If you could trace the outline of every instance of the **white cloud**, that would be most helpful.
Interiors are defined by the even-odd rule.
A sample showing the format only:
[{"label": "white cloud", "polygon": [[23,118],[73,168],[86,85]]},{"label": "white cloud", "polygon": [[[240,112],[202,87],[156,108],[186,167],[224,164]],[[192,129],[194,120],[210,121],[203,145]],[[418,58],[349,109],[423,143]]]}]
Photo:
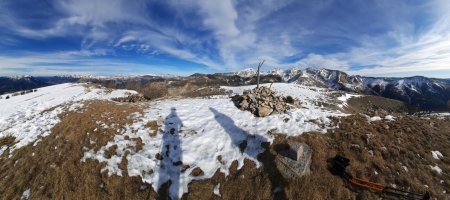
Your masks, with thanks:
[{"label": "white cloud", "polygon": [[[370,68],[366,68],[350,71],[354,74],[371,75],[404,72],[410,72],[415,71],[419,72],[430,71],[446,70],[450,69],[450,14],[446,13],[438,15],[438,19],[432,24],[430,28],[417,36],[414,39],[402,40],[402,36],[399,35],[400,45],[392,48],[372,48],[369,46],[364,46],[353,49],[350,53],[346,54],[344,53],[337,56],[339,58],[348,60],[354,64],[359,65],[375,65],[376,67]],[[445,5],[450,8],[449,4]]]},{"label": "white cloud", "polygon": [[349,69],[349,65],[346,61],[342,61],[335,58],[327,58],[326,56],[315,54],[309,54],[306,58],[299,60],[296,64],[300,66],[307,67],[315,67],[331,69],[343,70],[347,70]]},{"label": "white cloud", "polygon": [[[73,51],[81,57],[89,58],[90,53],[108,55],[114,54],[114,49],[134,50],[141,54],[157,56],[164,54],[201,64],[213,69],[235,69],[256,64],[264,58],[267,66],[315,66],[341,70],[367,75],[400,72],[450,69],[450,3],[446,0],[435,0],[413,5],[407,3],[382,0],[370,3],[358,1],[348,1],[354,6],[363,6],[362,17],[352,17],[344,10],[334,9],[335,0],[324,0],[312,3],[296,1],[262,1],[216,0],[207,1],[195,0],[182,1],[178,0],[157,2],[173,13],[171,21],[160,20],[149,12],[152,1],[138,0],[134,1],[118,0],[64,0],[53,2],[52,6],[57,12],[52,20],[39,29],[33,28],[17,18],[13,10],[7,10],[9,2],[0,1],[0,28],[11,31],[20,36],[42,40],[51,37],[67,37],[76,36],[82,38],[81,51]],[[42,58],[26,55],[24,61],[2,60],[1,66],[10,66],[14,67],[39,63],[43,63]],[[17,42],[14,38],[5,38],[0,44],[13,44]],[[71,55],[62,59],[70,61],[77,55]],[[44,62],[52,63],[51,58],[45,57]],[[371,66],[356,69],[349,66]],[[333,11],[343,18],[334,18]],[[422,22],[422,15],[426,15],[426,21]],[[299,60],[293,60],[294,57],[304,57]],[[185,30],[194,29],[193,34]],[[81,58],[72,61],[81,62]],[[293,61],[286,64],[286,60]]]},{"label": "white cloud", "polygon": [[47,53],[43,54],[31,53],[20,55],[0,56],[0,74],[5,75],[54,75],[77,74],[111,75],[126,74],[132,74],[149,73],[158,74],[169,73],[179,75],[186,75],[190,72],[181,72],[172,66],[166,66],[138,63],[130,61],[121,61],[95,57],[93,56],[100,56],[105,54],[106,52],[100,50],[92,51],[85,51],[67,51],[55,53]]}]

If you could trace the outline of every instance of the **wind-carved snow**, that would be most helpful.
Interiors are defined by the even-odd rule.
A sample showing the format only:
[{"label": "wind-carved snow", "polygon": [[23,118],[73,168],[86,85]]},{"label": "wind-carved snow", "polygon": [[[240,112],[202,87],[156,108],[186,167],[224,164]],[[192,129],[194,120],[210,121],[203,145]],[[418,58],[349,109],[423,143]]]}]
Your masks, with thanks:
[{"label": "wind-carved snow", "polygon": [[12,97],[9,99],[0,99],[0,127],[0,138],[7,136],[14,136],[17,143],[9,150],[11,152],[18,148],[25,146],[35,141],[40,137],[45,137],[49,135],[53,126],[60,122],[58,115],[66,109],[70,111],[74,111],[84,106],[78,101],[93,99],[110,99],[116,97],[120,97],[137,92],[128,90],[116,90],[108,92],[100,88],[92,88],[88,89],[82,84],[67,83],[47,87],[39,88],[34,92]]},{"label": "wind-carved snow", "polygon": [[[144,182],[151,183],[155,191],[164,183],[171,179],[169,191],[172,199],[178,199],[188,191],[188,183],[194,180],[211,178],[217,170],[227,175],[232,162],[237,160],[239,169],[244,165],[244,159],[252,160],[258,167],[262,164],[257,160],[257,155],[264,151],[260,144],[264,142],[272,142],[274,136],[270,133],[281,133],[291,136],[296,136],[308,131],[326,132],[327,129],[332,129],[330,117],[346,115],[340,112],[327,110],[308,103],[308,108],[292,109],[283,114],[259,118],[249,112],[239,110],[229,98],[222,97],[213,99],[198,99],[166,100],[150,103],[149,109],[145,110],[143,115],[133,115],[134,123],[125,127],[124,131],[116,135],[114,139],[98,151],[90,150],[86,151],[81,161],[88,159],[96,159],[107,164],[103,171],[107,170],[109,174],[123,175],[118,166],[126,152],[130,152],[126,157],[128,162],[127,171],[130,176],[140,176]],[[290,90],[278,88],[277,92],[299,98],[305,102],[305,98],[326,98],[317,91],[308,91],[304,88]],[[148,122],[160,120],[164,118],[161,129],[155,137],[148,134],[153,131],[145,126]],[[108,159],[104,156],[106,151],[113,145],[117,145],[117,154]],[[134,138],[140,138],[143,143],[142,150],[136,152]],[[200,176],[189,175],[197,166],[205,173]],[[245,140],[247,144],[242,153],[239,146]],[[246,86],[239,88],[233,88],[237,90],[244,90]],[[181,170],[188,165],[188,169]]]}]

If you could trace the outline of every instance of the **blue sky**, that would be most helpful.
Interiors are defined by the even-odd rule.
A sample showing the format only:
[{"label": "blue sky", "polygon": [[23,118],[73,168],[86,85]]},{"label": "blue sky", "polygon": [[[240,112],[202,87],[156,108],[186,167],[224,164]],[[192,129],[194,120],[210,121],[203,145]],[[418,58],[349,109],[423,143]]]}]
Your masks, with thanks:
[{"label": "blue sky", "polygon": [[265,68],[318,67],[342,70],[352,74],[371,76],[403,76],[420,75],[436,77],[450,77],[450,4],[449,0],[352,0],[282,1],[269,0],[265,1],[215,0],[169,0],[163,1],[129,0],[0,0],[0,75],[20,75],[91,74],[104,75],[127,74],[160,74],[164,73],[186,75],[198,72],[203,73],[227,72],[255,66],[264,58]]}]

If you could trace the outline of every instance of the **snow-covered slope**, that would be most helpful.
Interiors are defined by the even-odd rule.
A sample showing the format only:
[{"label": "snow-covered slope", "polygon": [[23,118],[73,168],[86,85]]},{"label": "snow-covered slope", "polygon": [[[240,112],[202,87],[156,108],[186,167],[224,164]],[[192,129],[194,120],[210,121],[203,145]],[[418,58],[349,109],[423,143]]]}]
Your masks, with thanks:
[{"label": "snow-covered slope", "polygon": [[[151,103],[150,108],[145,111],[143,116],[137,113],[132,116],[135,122],[98,151],[88,150],[82,160],[93,159],[108,163],[103,170],[107,170],[111,174],[122,175],[119,166],[125,151],[129,151],[127,172],[131,176],[140,176],[144,182],[151,183],[156,191],[164,183],[168,180],[172,180],[172,184],[169,190],[172,198],[176,199],[188,190],[187,183],[197,179],[211,178],[218,169],[227,175],[231,164],[234,160],[238,160],[238,168],[242,168],[244,159],[250,159],[260,166],[257,155],[265,150],[261,146],[261,142],[271,142],[274,138],[273,133],[282,133],[292,137],[308,131],[326,132],[326,130],[333,128],[330,117],[343,116],[347,114],[314,105],[314,101],[325,101],[330,97],[325,89],[311,88],[294,84],[276,83],[271,87],[280,95],[289,95],[302,101],[304,108],[290,110],[284,114],[258,118],[249,112],[239,110],[227,96],[216,96],[215,98],[199,99],[164,100]],[[148,133],[152,131],[145,125],[150,121],[164,121],[162,129],[165,134],[158,134],[152,137]],[[118,145],[118,155],[108,158],[104,157],[105,153],[112,145]],[[142,150],[137,152],[133,150],[136,144],[132,138],[141,138],[144,144]],[[221,87],[238,93],[256,86],[231,87]],[[197,166],[205,173],[200,176],[189,175]],[[180,174],[181,165],[172,165],[179,161],[190,167]],[[244,151],[240,152],[239,146],[245,139],[247,146]],[[167,158],[158,161],[157,153]],[[170,152],[166,155],[162,154],[169,145]]]},{"label": "snow-covered slope", "polygon": [[[100,99],[110,99],[116,97],[120,97],[137,92],[128,90],[115,90],[108,92],[103,89],[88,88],[81,84],[76,84],[68,83],[40,88],[35,92],[29,93],[22,95],[10,97],[9,99],[4,98],[0,99],[0,138],[6,136],[14,136],[17,142],[11,150],[12,151],[35,141],[39,136],[44,137],[50,134],[50,130],[55,124],[59,122],[58,114],[62,113],[66,108],[69,109],[81,104],[72,104],[81,100]],[[2,97],[11,96],[10,94],[6,94]]]}]

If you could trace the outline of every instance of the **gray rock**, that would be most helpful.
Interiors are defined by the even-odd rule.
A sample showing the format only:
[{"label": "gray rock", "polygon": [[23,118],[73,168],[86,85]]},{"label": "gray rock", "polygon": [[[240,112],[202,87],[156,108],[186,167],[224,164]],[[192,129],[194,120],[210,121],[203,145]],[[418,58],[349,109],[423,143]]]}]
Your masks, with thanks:
[{"label": "gray rock", "polygon": [[284,178],[292,180],[306,175],[310,174],[311,170],[310,170],[312,151],[311,147],[303,143],[294,142],[289,145],[289,148],[282,151],[276,156],[276,164],[278,169]]},{"label": "gray rock", "polygon": [[273,110],[269,107],[260,107],[258,110],[258,115],[259,117],[263,117],[267,116],[271,114]]}]

